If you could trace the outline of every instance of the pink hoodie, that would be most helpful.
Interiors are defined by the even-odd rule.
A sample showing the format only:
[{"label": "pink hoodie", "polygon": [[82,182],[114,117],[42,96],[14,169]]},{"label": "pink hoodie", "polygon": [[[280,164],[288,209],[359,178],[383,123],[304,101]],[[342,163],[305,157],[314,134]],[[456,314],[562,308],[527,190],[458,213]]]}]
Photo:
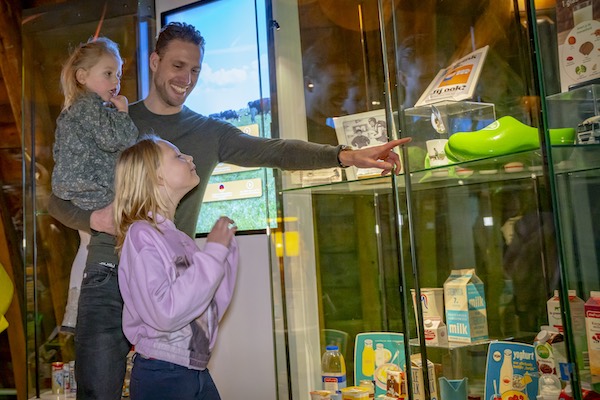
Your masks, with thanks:
[{"label": "pink hoodie", "polygon": [[170,362],[193,369],[205,369],[216,341],[218,325],[231,300],[235,284],[238,262],[238,248],[234,237],[229,248],[213,242],[207,242],[203,250],[199,249],[193,239],[177,229],[172,221],[163,218],[159,224],[160,233],[146,221],[134,222],[129,229],[122,249],[118,271],[119,286],[124,301],[123,320],[123,330],[126,337],[135,347],[136,352],[144,356]]}]

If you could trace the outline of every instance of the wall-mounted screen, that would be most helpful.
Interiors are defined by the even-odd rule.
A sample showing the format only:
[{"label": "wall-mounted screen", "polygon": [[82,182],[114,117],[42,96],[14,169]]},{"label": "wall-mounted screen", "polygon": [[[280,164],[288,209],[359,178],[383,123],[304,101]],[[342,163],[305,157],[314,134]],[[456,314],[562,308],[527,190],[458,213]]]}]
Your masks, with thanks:
[{"label": "wall-mounted screen", "polygon": [[[264,1],[246,0],[202,0],[161,12],[161,3],[169,5],[162,8],[173,7],[173,1],[157,1],[157,10],[160,14],[161,25],[177,21],[194,25],[206,40],[205,51],[201,71],[197,85],[184,104],[198,113],[229,122],[250,135],[270,137],[271,117],[265,6]],[[227,215],[236,221],[239,233],[266,230],[270,217],[276,214],[273,170],[261,168],[244,168],[227,164],[219,164],[214,171],[207,188],[197,226],[196,233],[200,235],[208,233],[219,216]]]}]

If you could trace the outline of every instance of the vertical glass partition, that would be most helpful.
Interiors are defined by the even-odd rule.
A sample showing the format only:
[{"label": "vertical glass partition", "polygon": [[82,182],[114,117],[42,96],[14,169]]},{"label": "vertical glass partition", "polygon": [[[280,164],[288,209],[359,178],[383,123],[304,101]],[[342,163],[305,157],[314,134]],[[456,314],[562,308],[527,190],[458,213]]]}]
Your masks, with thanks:
[{"label": "vertical glass partition", "polygon": [[79,244],[77,232],[64,226],[50,216],[47,211],[47,199],[51,192],[52,150],[54,139],[55,121],[62,107],[63,98],[60,86],[60,71],[72,48],[96,35],[106,36],[118,43],[124,61],[121,91],[132,102],[141,97],[141,89],[148,86],[139,77],[147,76],[148,43],[153,41],[153,3],[130,1],[116,3],[75,1],[25,10],[23,14],[23,102],[24,216],[24,268],[26,284],[27,362],[29,398],[51,390],[52,362],[68,363],[74,359],[73,337],[57,333],[63,317],[68,292],[70,268]]}]

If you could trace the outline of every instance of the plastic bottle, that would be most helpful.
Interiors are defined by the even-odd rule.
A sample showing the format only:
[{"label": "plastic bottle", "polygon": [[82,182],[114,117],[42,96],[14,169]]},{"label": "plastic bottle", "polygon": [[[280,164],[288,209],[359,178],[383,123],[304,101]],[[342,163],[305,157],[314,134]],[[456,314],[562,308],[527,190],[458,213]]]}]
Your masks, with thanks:
[{"label": "plastic bottle", "polygon": [[362,374],[366,377],[372,377],[374,373],[375,367],[375,352],[373,348],[373,341],[370,339],[365,339],[364,343],[364,347],[362,353]]},{"label": "plastic bottle", "polygon": [[333,345],[327,345],[326,351],[323,355],[321,365],[321,371],[323,387],[324,390],[328,390],[334,392],[346,387],[346,369],[344,359],[337,346]]}]

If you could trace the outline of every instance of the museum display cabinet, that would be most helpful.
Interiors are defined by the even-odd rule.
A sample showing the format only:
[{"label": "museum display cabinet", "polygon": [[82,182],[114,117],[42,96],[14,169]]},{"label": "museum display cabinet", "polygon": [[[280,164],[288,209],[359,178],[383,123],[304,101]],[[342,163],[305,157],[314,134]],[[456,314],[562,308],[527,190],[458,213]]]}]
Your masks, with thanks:
[{"label": "museum display cabinet", "polygon": [[[594,398],[600,392],[597,296],[600,289],[598,211],[596,202],[600,181],[599,113],[600,87],[597,83],[600,1],[403,1],[381,0],[372,2],[300,1],[296,4],[274,1],[273,16],[283,29],[274,33],[281,136],[322,140],[325,130],[341,144],[363,147],[393,139],[411,136],[412,140],[399,151],[404,165],[399,175],[381,176],[356,168],[282,174],[280,212],[284,222],[276,234],[284,238],[279,254],[275,285],[281,285],[281,299],[275,311],[278,327],[280,378],[279,398],[324,398],[320,359],[327,345],[337,345],[345,358],[348,387],[373,382],[376,398],[515,400],[573,398]],[[354,105],[340,101],[335,92],[342,85],[359,94]],[[321,55],[319,75],[314,74],[313,47],[343,56],[336,58]],[[302,89],[305,103],[292,97]],[[400,379],[397,391],[389,379]],[[320,135],[310,134],[320,122]]]}]

